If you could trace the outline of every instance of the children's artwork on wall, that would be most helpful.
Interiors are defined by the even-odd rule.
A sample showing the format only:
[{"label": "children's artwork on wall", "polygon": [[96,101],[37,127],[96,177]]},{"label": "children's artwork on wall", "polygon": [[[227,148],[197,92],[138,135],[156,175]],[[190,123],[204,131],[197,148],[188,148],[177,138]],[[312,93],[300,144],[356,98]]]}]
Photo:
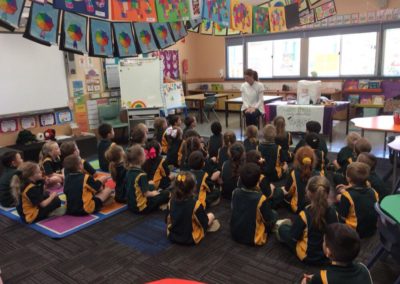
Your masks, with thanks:
[{"label": "children's artwork on wall", "polygon": [[41,5],[33,2],[30,9],[30,13],[24,35],[24,37],[34,41],[38,43],[50,46],[52,44],[56,45],[58,42],[59,15],[60,14],[59,10],[53,8],[52,5],[48,4]]},{"label": "children's artwork on wall", "polygon": [[169,28],[168,23],[152,23],[151,26],[153,30],[159,49],[163,49],[174,44],[175,42],[173,38],[171,32]]},{"label": "children's artwork on wall", "polygon": [[89,54],[94,56],[105,57],[113,57],[113,45],[111,27],[111,23],[107,21],[99,20],[92,18],[90,20],[90,50]]},{"label": "children's artwork on wall", "polygon": [[203,0],[189,0],[190,12],[190,19],[193,20],[197,20],[201,21],[202,11],[203,4]]},{"label": "children's artwork on wall", "polygon": [[108,19],[108,0],[83,0],[85,1],[77,0],[54,0],[53,4],[54,8],[87,15],[94,16],[101,18]]},{"label": "children's artwork on wall", "polygon": [[253,33],[256,34],[262,34],[267,33],[270,31],[269,18],[269,14],[268,9],[269,8],[265,7],[254,6],[253,9]]},{"label": "children's artwork on wall", "polygon": [[285,8],[283,7],[271,7],[269,10],[270,25],[271,31],[272,32],[279,32],[286,31],[286,27]]},{"label": "children's artwork on wall", "polygon": [[76,97],[82,96],[84,94],[83,83],[81,80],[75,80],[73,81],[72,82],[73,92],[73,96]]},{"label": "children's artwork on wall", "polygon": [[182,108],[186,107],[184,94],[183,89],[182,82],[176,82],[174,83],[164,83],[162,88],[163,90],[163,94],[166,104],[166,109],[173,109]]},{"label": "children's artwork on wall", "polygon": [[25,4],[25,0],[0,0],[0,26],[12,31],[16,28],[18,28],[22,12]]},{"label": "children's artwork on wall", "polygon": [[227,30],[227,34],[228,36],[235,35],[240,35],[240,31],[235,30],[228,28]]},{"label": "children's artwork on wall", "polygon": [[267,3],[269,7],[283,7],[287,5],[288,5],[287,1],[283,0],[273,0]]},{"label": "children's artwork on wall", "polygon": [[86,39],[87,37],[87,18],[73,13],[63,12],[63,17],[61,33],[61,44],[60,48],[65,50],[80,54],[87,53]]},{"label": "children's artwork on wall", "polygon": [[29,116],[25,117],[22,117],[20,120],[21,128],[24,129],[28,129],[37,127],[37,123],[36,118],[35,116]]},{"label": "children's artwork on wall", "polygon": [[227,28],[222,26],[215,22],[214,23],[214,35],[217,36],[226,36],[227,34]]},{"label": "children's artwork on wall", "polygon": [[132,24],[130,23],[113,23],[114,37],[115,47],[116,56],[120,58],[128,57],[132,57],[137,55],[137,49],[136,51],[135,41],[132,28]]},{"label": "children's artwork on wall", "polygon": [[155,40],[149,23],[133,23],[136,37],[140,48],[142,53],[144,54],[152,52],[157,50],[157,48]]},{"label": "children's artwork on wall", "polygon": [[231,26],[230,26],[233,30],[237,30],[242,32],[243,33],[251,33],[252,31],[252,6],[247,4],[241,3],[241,1],[239,0],[232,0],[231,3]]},{"label": "children's artwork on wall", "polygon": [[180,78],[179,73],[179,55],[178,50],[162,50],[164,51],[160,51],[160,58],[163,62],[163,76],[164,78],[168,78],[176,80]]},{"label": "children's artwork on wall", "polygon": [[56,123],[54,113],[46,113],[48,114],[43,114],[39,115],[40,126],[42,127],[47,126],[55,125]]},{"label": "children's artwork on wall", "polygon": [[199,32],[199,28],[202,22],[202,20],[201,19],[198,19],[194,20],[190,20],[186,22],[186,29],[191,32],[195,32],[197,33]]},{"label": "children's artwork on wall", "polygon": [[298,11],[301,12],[308,9],[308,5],[307,0],[299,0],[297,1],[298,5]]},{"label": "children's artwork on wall", "polygon": [[72,115],[71,111],[67,110],[68,111],[62,111],[56,112],[57,125],[58,124],[64,124],[72,122]]},{"label": "children's artwork on wall", "polygon": [[200,32],[201,34],[212,35],[213,33],[213,22],[208,20],[203,19],[201,24],[200,27]]},{"label": "children's artwork on wall", "polygon": [[18,123],[17,119],[7,119],[5,120],[1,120],[0,123],[0,131],[1,133],[14,132],[18,131]]},{"label": "children's artwork on wall", "polygon": [[[100,92],[101,89],[100,84],[100,76],[98,71],[94,69],[89,69],[85,71],[85,80],[87,91],[88,92]],[[82,100],[79,104],[83,104]]]},{"label": "children's artwork on wall", "polygon": [[185,20],[189,20],[190,17],[189,0],[156,0],[156,5],[158,20],[158,22],[175,22]]},{"label": "children's artwork on wall", "polygon": [[320,1],[322,0],[308,0],[308,2],[310,7],[314,5]]},{"label": "children's artwork on wall", "polygon": [[312,9],[307,13],[303,14],[300,17],[300,25],[306,25],[311,24],[315,22],[315,11],[316,10]]},{"label": "children's artwork on wall", "polygon": [[228,27],[230,22],[230,0],[207,0],[203,2],[202,17],[203,19],[212,20],[213,22],[217,22],[219,24],[224,27]]},{"label": "children's artwork on wall", "polygon": [[172,35],[175,41],[176,42],[183,38],[187,35],[187,32],[184,24],[182,20],[181,22],[174,22],[169,24],[170,26]]},{"label": "children's artwork on wall", "polygon": [[336,10],[335,3],[334,1],[329,1],[315,8],[315,12],[316,18],[319,22],[320,21],[336,14]]},{"label": "children's artwork on wall", "polygon": [[155,0],[111,0],[111,5],[112,17],[111,15],[112,20],[122,21],[139,22],[157,22],[157,14],[156,9]]},{"label": "children's artwork on wall", "polygon": [[291,4],[284,7],[285,11],[286,26],[288,30],[294,27],[299,26],[300,23],[299,14],[298,8],[298,4],[294,3],[295,4]]}]

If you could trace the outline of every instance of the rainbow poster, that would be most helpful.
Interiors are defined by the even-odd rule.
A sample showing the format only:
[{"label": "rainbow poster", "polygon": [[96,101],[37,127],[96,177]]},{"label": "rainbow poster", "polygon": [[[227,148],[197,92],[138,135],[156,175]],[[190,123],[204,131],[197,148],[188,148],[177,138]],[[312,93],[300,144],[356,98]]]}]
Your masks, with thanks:
[{"label": "rainbow poster", "polygon": [[169,28],[168,23],[155,23],[151,24],[159,49],[163,49],[174,44],[175,42],[172,36],[171,32]]},{"label": "rainbow poster", "polygon": [[253,33],[256,34],[260,34],[267,33],[270,31],[269,20],[269,12],[267,7],[263,7],[255,6],[253,8]]},{"label": "rainbow poster", "polygon": [[150,25],[150,23],[133,23],[134,27],[136,38],[142,53],[144,54],[156,51],[158,50]]},{"label": "rainbow poster", "polygon": [[49,4],[40,4],[32,2],[29,19],[28,18],[27,26],[25,30],[24,37],[45,45],[56,45],[58,42],[58,38],[59,16],[60,12],[51,5]]},{"label": "rainbow poster", "polygon": [[221,26],[226,27],[228,27],[230,23],[230,0],[207,0],[203,2],[202,17],[203,19],[212,20],[212,21],[217,23]]},{"label": "rainbow poster", "polygon": [[156,0],[156,6],[157,12],[158,22],[175,22],[184,20],[185,21],[190,19],[190,9],[189,0]]},{"label": "rainbow poster", "polygon": [[53,3],[54,8],[77,13],[93,16],[101,18],[108,19],[108,0],[54,0]]},{"label": "rainbow poster", "polygon": [[111,5],[112,17],[111,15],[112,20],[124,21],[135,22],[157,22],[157,13],[156,9],[155,0],[111,0]]},{"label": "rainbow poster", "polygon": [[92,18],[90,20],[90,55],[104,57],[113,57],[113,45],[111,27],[111,23],[107,21],[99,20]]},{"label": "rainbow poster", "polygon": [[122,58],[127,57],[132,57],[137,55],[137,52],[131,23],[113,23],[114,36],[115,46],[116,57]]},{"label": "rainbow poster", "polygon": [[252,6],[248,4],[243,3],[239,0],[231,0],[231,29],[235,30],[240,31],[243,33],[251,33],[252,31]]},{"label": "rainbow poster", "polygon": [[2,26],[12,31],[16,28],[18,28],[22,12],[25,4],[25,0],[0,0],[0,26]]},{"label": "rainbow poster", "polygon": [[60,49],[68,50],[69,51],[80,54],[87,53],[87,46],[86,42],[87,34],[87,18],[83,16],[76,14],[68,12],[64,12],[62,24],[61,35],[61,44]]},{"label": "rainbow poster", "polygon": [[172,34],[173,37],[176,42],[183,38],[187,35],[187,31],[184,23],[182,22],[173,22],[175,23],[170,23],[171,30]]}]

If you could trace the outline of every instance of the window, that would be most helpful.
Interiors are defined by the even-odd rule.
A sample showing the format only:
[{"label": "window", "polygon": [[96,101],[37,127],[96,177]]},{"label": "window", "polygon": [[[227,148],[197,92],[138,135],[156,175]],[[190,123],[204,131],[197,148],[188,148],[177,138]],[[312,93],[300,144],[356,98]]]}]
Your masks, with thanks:
[{"label": "window", "polygon": [[316,77],[333,77],[339,75],[339,67],[340,45],[340,38],[339,34],[334,36],[314,37],[309,38],[309,57],[308,70],[309,76]]},{"label": "window", "polygon": [[243,45],[235,45],[233,46],[228,46],[227,52],[228,56],[227,55],[228,63],[228,78],[243,78]]},{"label": "window", "polygon": [[300,59],[301,39],[289,39],[287,40],[277,40],[273,42],[273,77],[280,76],[300,76]]},{"label": "window", "polygon": [[384,55],[383,64],[383,76],[400,76],[400,29],[389,29],[385,31]]},{"label": "window", "polygon": [[247,42],[247,67],[252,69],[258,72],[259,78],[272,78],[272,41],[262,41],[258,42]]},{"label": "window", "polygon": [[375,75],[375,66],[377,34],[375,31],[370,33],[350,34],[342,35],[341,56],[341,60],[340,75],[348,76],[349,75]]}]

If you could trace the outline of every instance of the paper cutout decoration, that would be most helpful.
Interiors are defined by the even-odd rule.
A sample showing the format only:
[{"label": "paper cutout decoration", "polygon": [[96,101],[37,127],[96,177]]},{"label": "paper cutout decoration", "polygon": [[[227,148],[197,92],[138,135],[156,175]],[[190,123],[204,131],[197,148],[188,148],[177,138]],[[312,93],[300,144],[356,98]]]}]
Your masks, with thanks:
[{"label": "paper cutout decoration", "polygon": [[122,58],[126,57],[130,57],[137,56],[137,52],[131,23],[113,23],[114,36],[114,40],[115,46],[114,45],[115,53],[116,57]]},{"label": "paper cutout decoration", "polygon": [[189,0],[156,0],[156,5],[158,20],[158,22],[175,22],[185,20],[189,20],[190,16],[189,7]]},{"label": "paper cutout decoration", "polygon": [[97,20],[91,17],[90,22],[90,55],[104,57],[113,57],[113,46],[112,37],[111,26],[110,22],[101,20]]},{"label": "paper cutout decoration", "polygon": [[219,25],[218,23],[214,22],[214,35],[217,36],[226,36],[227,34],[227,28]]},{"label": "paper cutout decoration", "polygon": [[334,0],[329,2],[327,2],[315,8],[315,12],[316,18],[319,22],[320,21],[336,14],[336,9]]},{"label": "paper cutout decoration", "polygon": [[24,129],[28,129],[37,127],[37,123],[36,118],[35,116],[29,116],[25,117],[22,117],[20,120],[21,128]]},{"label": "paper cutout decoration", "polygon": [[167,48],[169,46],[173,45],[175,42],[172,36],[168,23],[153,23],[151,25],[157,42],[157,46],[161,49]]},{"label": "paper cutout decoration", "polygon": [[290,29],[294,27],[299,26],[300,23],[299,14],[298,8],[298,4],[295,3],[295,4],[288,5],[283,8],[285,9],[285,13],[286,25],[287,29]]},{"label": "paper cutout decoration", "polygon": [[39,116],[40,125],[41,127],[54,125],[56,124],[55,117],[53,113],[46,113],[48,114],[43,114]]},{"label": "paper cutout decoration", "polygon": [[192,20],[196,20],[201,21],[202,11],[203,4],[203,0],[189,0],[190,18]]},{"label": "paper cutout decoration", "polygon": [[143,22],[157,22],[157,14],[156,9],[155,0],[111,0],[112,20],[124,21]]},{"label": "paper cutout decoration", "polygon": [[277,32],[286,31],[286,27],[285,8],[283,7],[270,7],[269,10],[270,26],[271,32]]},{"label": "paper cutout decoration", "polygon": [[9,30],[14,31],[16,27],[17,28],[18,28],[22,12],[24,7],[25,1],[26,0],[0,0],[0,26],[1,26]]},{"label": "paper cutout decoration", "polygon": [[108,19],[108,0],[83,0],[85,1],[79,0],[54,0],[53,4],[54,8],[82,14],[84,14],[101,18]]},{"label": "paper cutout decoration", "polygon": [[184,24],[181,20],[181,22],[178,22],[170,23],[171,31],[173,37],[176,42],[183,38],[187,35],[187,32]]},{"label": "paper cutout decoration", "polygon": [[64,12],[62,24],[61,35],[61,44],[60,48],[65,50],[80,54],[87,53],[86,39],[87,37],[87,18],[79,15],[67,12]]},{"label": "paper cutout decoration", "polygon": [[163,60],[163,72],[164,78],[169,78],[174,80],[179,79],[179,55],[178,50],[162,50],[164,51],[160,51],[160,59]]},{"label": "paper cutout decoration", "polygon": [[18,124],[17,119],[8,119],[6,120],[2,120],[0,123],[0,132],[2,133],[13,132],[18,131]]},{"label": "paper cutout decoration", "polygon": [[203,2],[202,17],[204,19],[211,20],[215,22],[224,27],[228,27],[230,23],[230,0],[206,0]]},{"label": "paper cutout decoration", "polygon": [[72,115],[71,111],[67,110],[68,111],[64,111],[56,112],[57,125],[58,124],[64,124],[72,122]]},{"label": "paper cutout decoration", "polygon": [[141,53],[145,54],[148,53],[158,50],[156,44],[151,28],[149,23],[134,23],[133,26],[134,24],[135,35],[137,39],[137,41],[141,50]]},{"label": "paper cutout decoration", "polygon": [[268,8],[264,7],[253,6],[253,33],[256,34],[264,34],[269,32],[270,31],[269,20],[269,13]]},{"label": "paper cutout decoration", "polygon": [[59,10],[53,8],[52,5],[48,4],[41,5],[33,2],[30,9],[30,13],[24,35],[25,38],[35,41],[35,42],[49,46],[53,44],[55,46],[58,42],[59,16],[60,13]]},{"label": "paper cutout decoration", "polygon": [[201,24],[200,27],[200,32],[201,34],[212,35],[213,33],[213,23],[214,22],[203,19]]},{"label": "paper cutout decoration", "polygon": [[315,22],[315,11],[316,10],[312,9],[308,13],[301,15],[300,20],[300,25],[306,25],[311,24]]},{"label": "paper cutout decoration", "polygon": [[244,33],[251,33],[252,31],[252,6],[247,4],[241,3],[240,0],[231,0],[231,29],[236,30],[238,30]]}]

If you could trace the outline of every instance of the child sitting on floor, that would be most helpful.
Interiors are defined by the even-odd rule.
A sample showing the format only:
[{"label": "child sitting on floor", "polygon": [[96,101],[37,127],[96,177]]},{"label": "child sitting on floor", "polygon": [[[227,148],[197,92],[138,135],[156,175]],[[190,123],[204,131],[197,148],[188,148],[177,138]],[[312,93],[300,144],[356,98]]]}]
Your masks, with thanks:
[{"label": "child sitting on floor", "polygon": [[319,150],[320,138],[319,134],[313,133],[308,133],[305,138],[306,144],[312,148],[315,154],[316,159],[315,172],[323,176],[325,175],[326,170],[326,166],[329,162],[324,152],[325,151]]},{"label": "child sitting on floor", "polygon": [[[322,128],[320,123],[316,121],[308,121],[306,124],[306,135],[309,133],[316,133],[319,137],[320,142],[318,148],[319,150],[324,152],[325,156],[328,154],[328,151],[326,143],[324,137],[319,134],[320,133]],[[295,148],[294,153],[301,147],[306,145],[307,144],[305,140],[306,139],[301,139],[298,143]]]},{"label": "child sitting on floor", "polygon": [[4,207],[13,207],[15,204],[15,200],[12,194],[11,185],[10,187],[11,180],[14,175],[17,171],[17,168],[24,162],[19,152],[12,150],[3,154],[2,158],[3,170],[0,179],[0,205]]},{"label": "child sitting on floor", "polygon": [[141,168],[146,160],[144,149],[139,145],[134,145],[127,149],[126,155],[127,165],[126,182],[125,187],[127,191],[127,198],[128,208],[134,213],[149,213],[163,207],[169,200],[170,192],[167,190],[160,191],[154,190],[150,190],[150,184],[146,173]]},{"label": "child sitting on floor", "polygon": [[179,168],[181,164],[182,154],[183,138],[183,134],[181,128],[180,129],[181,123],[181,119],[178,115],[174,115],[169,117],[169,121],[170,125],[166,130],[165,137],[168,144],[168,149],[166,155],[167,155],[166,159],[168,166],[174,166],[175,168]]},{"label": "child sitting on floor", "polygon": [[355,152],[355,145],[360,138],[361,140],[361,137],[357,132],[352,132],[347,135],[346,140],[346,146],[340,149],[340,150],[337,155],[337,159],[333,162],[336,172],[340,174],[345,175],[346,171],[348,165],[355,161],[357,158]]},{"label": "child sitting on floor", "polygon": [[126,169],[125,165],[126,161],[126,157],[124,149],[120,146],[114,143],[107,149],[105,153],[105,157],[109,163],[109,171],[113,180],[115,183],[115,201],[122,203],[127,203],[127,195],[125,186],[126,176]]},{"label": "child sitting on floor", "polygon": [[360,241],[359,237],[355,231],[343,224],[335,223],[327,226],[324,237],[323,248],[325,256],[331,260],[332,264],[322,270],[318,273],[313,275],[304,274],[301,284],[343,283],[362,284],[373,284],[372,279],[367,267],[363,264],[354,262],[360,251]]},{"label": "child sitting on floor", "polygon": [[186,117],[185,117],[184,121],[185,127],[183,131],[183,136],[185,136],[185,134],[188,130],[195,129],[197,125],[196,118],[193,116],[188,116]]},{"label": "child sitting on floor", "polygon": [[209,157],[212,158],[217,158],[218,156],[219,149],[222,147],[223,143],[223,135],[221,134],[222,130],[222,127],[220,122],[213,122],[211,125],[211,132],[214,133],[210,136],[208,144],[208,149]]},{"label": "child sitting on floor", "polygon": [[282,150],[283,159],[288,163],[292,161],[294,154],[290,152],[289,147],[293,144],[292,137],[291,133],[286,131],[285,126],[286,128],[285,118],[281,116],[277,116],[273,121],[273,125],[275,126],[277,133],[275,140],[275,143],[280,146],[281,146]]},{"label": "child sitting on floor", "polygon": [[229,154],[228,156],[229,149],[236,141],[236,136],[234,132],[229,130],[228,130],[224,133],[223,138],[223,146],[219,149],[218,154],[217,160],[219,169],[222,169],[222,165],[229,159]]},{"label": "child sitting on floor", "polygon": [[193,198],[196,185],[195,177],[189,172],[182,172],[177,175],[174,184],[174,188],[172,198],[168,205],[167,222],[167,236],[169,240],[175,243],[187,245],[197,244],[204,238],[207,231],[215,231],[219,229],[220,225],[213,213],[206,213],[203,206],[200,201]]},{"label": "child sitting on floor", "polygon": [[222,197],[223,197],[229,200],[232,198],[232,193],[234,189],[238,187],[238,183],[240,168],[243,164],[245,159],[245,153],[243,145],[239,142],[235,142],[229,149],[229,159],[223,164],[221,173],[222,185]]},{"label": "child sitting on floor", "polygon": [[246,138],[243,143],[244,143],[244,147],[246,152],[250,151],[251,150],[256,150],[258,145],[258,128],[254,125],[249,125],[248,127],[247,125],[245,136],[246,134]]},{"label": "child sitting on floor", "polygon": [[103,205],[110,196],[113,190],[104,186],[102,181],[96,180],[90,175],[83,173],[83,167],[80,156],[73,154],[68,156],[64,160],[64,167],[69,174],[66,176],[64,186],[64,192],[66,196],[67,210],[67,214],[79,216],[91,214],[100,211]]},{"label": "child sitting on floor", "polygon": [[61,201],[58,197],[56,192],[49,193],[45,191],[43,176],[40,168],[38,164],[31,162],[23,162],[18,168],[16,174],[12,177],[11,182],[12,194],[15,199],[16,209],[22,221],[29,224],[37,222],[46,218],[54,211],[61,206]]},{"label": "child sitting on floor", "polygon": [[64,180],[64,176],[62,172],[62,163],[60,158],[61,154],[60,148],[56,141],[47,141],[42,147],[41,151],[39,155],[39,163],[44,174],[45,178],[45,183],[50,187],[58,184],[62,184]]},{"label": "child sitting on floor", "polygon": [[[68,141],[62,143],[60,148],[61,152],[61,161],[62,161],[68,156],[74,154],[80,156],[80,152],[78,147],[75,141]],[[84,173],[88,174],[92,176],[95,176],[96,172],[96,170],[92,167],[90,163],[83,159],[81,159],[83,166]],[[68,173],[64,171],[64,175],[67,175]]]},{"label": "child sitting on floor", "polygon": [[323,242],[323,235],[328,224],[339,222],[336,210],[328,204],[328,197],[330,190],[330,184],[327,178],[320,176],[315,176],[310,178],[307,184],[306,193],[307,198],[310,200],[310,204],[303,210],[299,214],[296,218],[293,225],[283,224],[279,227],[277,236],[279,240],[285,243],[297,256],[302,261],[310,264],[319,265],[323,265],[328,263],[328,259],[324,255],[322,246]]},{"label": "child sitting on floor", "polygon": [[154,139],[155,139],[160,143],[162,151],[162,154],[166,154],[168,149],[168,144],[165,137],[165,130],[168,128],[167,121],[164,117],[156,117],[154,121]]},{"label": "child sitting on floor", "polygon": [[110,124],[106,123],[102,123],[98,128],[98,133],[100,137],[100,140],[98,144],[98,157],[100,169],[105,172],[108,172],[109,166],[107,161],[105,157],[105,153],[107,149],[111,146],[112,142],[112,140],[114,137],[114,132],[113,128]]},{"label": "child sitting on floor", "polygon": [[148,130],[147,126],[143,123],[138,123],[140,124],[135,125],[131,131],[130,136],[130,146],[137,144],[141,145],[143,148],[148,138]]},{"label": "child sitting on floor", "polygon": [[231,205],[232,209],[230,224],[232,238],[237,242],[250,245],[264,245],[267,241],[267,233],[274,225],[277,218],[277,213],[271,209],[270,205],[267,201],[265,196],[257,188],[257,184],[260,178],[261,173],[258,165],[251,163],[246,163],[240,171],[240,177],[241,187],[234,190],[232,196],[232,201]]}]

